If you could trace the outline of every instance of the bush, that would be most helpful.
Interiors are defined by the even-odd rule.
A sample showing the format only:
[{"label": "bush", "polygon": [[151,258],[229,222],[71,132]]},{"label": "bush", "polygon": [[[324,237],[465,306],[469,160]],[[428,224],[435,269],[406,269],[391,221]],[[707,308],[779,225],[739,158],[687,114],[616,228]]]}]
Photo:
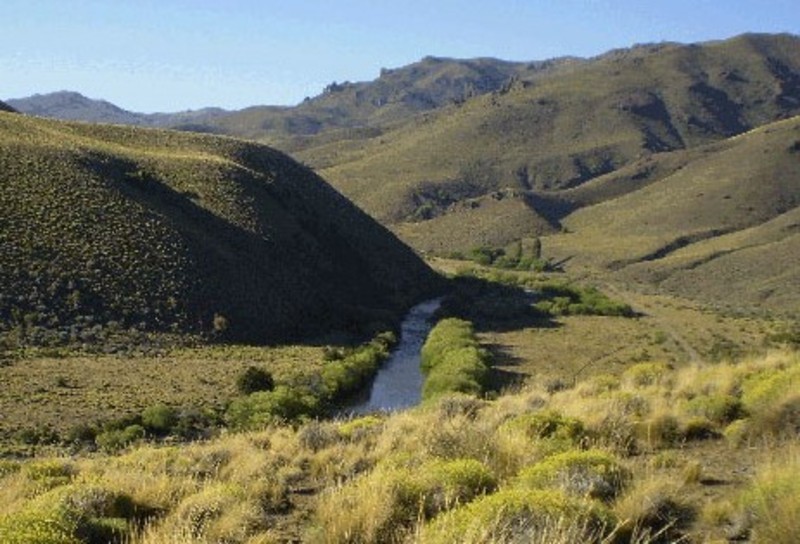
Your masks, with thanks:
[{"label": "bush", "polygon": [[511,419],[503,424],[503,428],[510,431],[522,433],[532,440],[545,439],[554,439],[563,440],[576,445],[586,436],[584,425],[581,420],[563,415],[555,411],[543,411],[532,413],[522,414]]},{"label": "bush", "polygon": [[136,507],[129,497],[94,485],[82,484],[70,484],[51,491],[28,503],[22,511],[0,518],[0,542],[7,544],[70,544],[110,542],[123,541],[127,536],[132,525],[128,522],[138,513]]},{"label": "bush", "polygon": [[347,421],[340,424],[338,428],[338,433],[342,438],[353,441],[357,441],[367,435],[376,433],[383,427],[383,419],[374,415],[368,415]]},{"label": "bush", "polygon": [[236,381],[236,386],[239,393],[245,395],[261,391],[269,391],[273,390],[275,386],[273,376],[266,370],[253,366],[249,366],[243,373],[239,375]]},{"label": "bush", "polygon": [[711,395],[701,395],[693,398],[686,403],[686,411],[691,414],[704,417],[713,422],[720,425],[725,425],[744,416],[744,409],[741,400],[734,396],[723,394],[713,394]]},{"label": "bush", "polygon": [[763,371],[746,379],[742,384],[742,404],[751,421],[746,427],[751,438],[766,436],[781,438],[796,437],[800,430],[800,365],[794,357],[789,368]]},{"label": "bush", "polygon": [[539,283],[536,287],[539,301],[534,305],[539,311],[553,315],[592,315],[630,317],[634,315],[632,308],[625,303],[614,301],[594,287],[583,288],[563,282],[551,282]]},{"label": "bush", "polygon": [[136,424],[128,426],[121,430],[109,430],[97,435],[95,441],[98,447],[106,452],[113,453],[118,451],[145,437],[145,429],[141,425]]},{"label": "bush", "polygon": [[[571,541],[588,543],[600,541],[605,533],[609,533],[616,524],[615,518],[608,510],[596,503],[571,497],[554,490],[529,490],[511,489],[489,495],[437,518],[434,522],[424,528],[421,541],[431,544],[456,542],[463,543],[508,543],[519,542],[542,543]],[[556,540],[556,533],[561,533],[561,539]],[[565,540],[565,535],[569,535],[569,540]]]},{"label": "bush", "polygon": [[518,477],[518,485],[527,488],[556,488],[568,494],[583,497],[587,496],[608,501],[619,495],[631,478],[631,474],[613,455],[599,450],[580,451],[572,450],[550,457],[521,471]]},{"label": "bush", "polygon": [[158,404],[146,408],[142,413],[141,418],[142,424],[147,431],[156,435],[168,435],[178,423],[178,413],[175,409],[164,404]]},{"label": "bush", "polygon": [[427,400],[450,393],[478,395],[482,393],[489,374],[489,354],[480,347],[474,333],[471,323],[458,319],[451,318],[440,321],[431,331],[422,349],[421,356],[421,369],[426,376],[421,396]]},{"label": "bush", "polygon": [[749,523],[753,542],[784,544],[800,542],[800,526],[797,522],[800,517],[800,462],[795,458],[779,465],[768,466],[760,470],[752,484],[741,496],[739,500],[742,515]]},{"label": "bush", "polygon": [[259,429],[271,424],[283,423],[313,416],[319,411],[319,400],[308,391],[288,387],[280,384],[273,391],[257,392],[233,401],[226,412],[226,419],[231,426],[238,429]]},{"label": "bush", "polygon": [[418,465],[380,466],[367,475],[322,498],[318,514],[326,542],[399,542],[419,518],[426,519],[446,510],[468,502],[494,489],[497,481],[490,471],[481,463],[473,459],[461,459],[447,460],[434,459]]},{"label": "bush", "polygon": [[671,481],[660,478],[639,481],[622,497],[616,501],[615,510],[620,519],[625,520],[625,525],[618,533],[624,543],[633,535],[641,537],[630,541],[640,542],[665,543],[681,542],[685,540],[683,531],[695,517],[695,511],[685,500],[679,488]]}]

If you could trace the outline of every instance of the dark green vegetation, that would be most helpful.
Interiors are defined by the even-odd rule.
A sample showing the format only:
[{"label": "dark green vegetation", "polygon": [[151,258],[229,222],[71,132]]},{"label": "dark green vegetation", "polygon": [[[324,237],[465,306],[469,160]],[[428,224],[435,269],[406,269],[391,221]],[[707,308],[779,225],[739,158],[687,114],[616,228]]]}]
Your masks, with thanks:
[{"label": "dark green vegetation", "polygon": [[112,350],[118,338],[150,332],[199,333],[215,339],[263,341],[326,333],[336,329],[362,334],[391,328],[401,312],[433,287],[436,277],[415,254],[311,172],[280,153],[262,146],[223,138],[119,127],[61,123],[2,113],[0,122],[0,329],[5,349],[27,345],[100,344]]}]

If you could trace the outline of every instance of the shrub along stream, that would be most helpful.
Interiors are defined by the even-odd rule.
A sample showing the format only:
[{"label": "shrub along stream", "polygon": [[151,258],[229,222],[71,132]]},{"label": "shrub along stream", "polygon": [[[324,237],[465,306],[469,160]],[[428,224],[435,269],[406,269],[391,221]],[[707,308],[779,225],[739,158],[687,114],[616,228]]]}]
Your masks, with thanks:
[{"label": "shrub along stream", "polygon": [[457,318],[448,318],[439,322],[432,330],[422,349],[421,358],[422,371],[425,376],[422,395],[424,401],[449,393],[461,393],[479,395],[484,391],[489,373],[490,355],[486,350],[480,347],[471,323]]}]

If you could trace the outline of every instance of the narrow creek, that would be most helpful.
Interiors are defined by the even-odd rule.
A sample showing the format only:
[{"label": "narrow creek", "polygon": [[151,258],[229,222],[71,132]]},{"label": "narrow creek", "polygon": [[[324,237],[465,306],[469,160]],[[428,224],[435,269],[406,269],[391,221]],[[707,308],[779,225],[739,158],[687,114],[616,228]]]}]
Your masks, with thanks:
[{"label": "narrow creek", "polygon": [[342,409],[341,414],[362,414],[378,411],[392,411],[412,407],[420,402],[423,377],[420,367],[420,351],[433,325],[431,318],[441,304],[441,299],[437,298],[423,302],[415,306],[409,311],[401,325],[401,334],[399,343],[377,373],[371,387],[362,397],[353,404]]}]

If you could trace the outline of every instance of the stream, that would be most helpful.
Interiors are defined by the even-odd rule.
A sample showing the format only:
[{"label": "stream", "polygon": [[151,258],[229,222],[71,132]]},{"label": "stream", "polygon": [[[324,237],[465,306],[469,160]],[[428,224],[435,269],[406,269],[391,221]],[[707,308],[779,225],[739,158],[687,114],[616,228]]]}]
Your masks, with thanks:
[{"label": "stream", "polygon": [[362,414],[378,411],[393,411],[411,407],[420,402],[423,377],[420,367],[420,355],[421,349],[433,325],[429,320],[440,306],[442,300],[438,298],[419,303],[410,310],[402,323],[400,340],[396,347],[378,371],[369,390],[365,392],[364,397],[342,410],[342,414]]}]

